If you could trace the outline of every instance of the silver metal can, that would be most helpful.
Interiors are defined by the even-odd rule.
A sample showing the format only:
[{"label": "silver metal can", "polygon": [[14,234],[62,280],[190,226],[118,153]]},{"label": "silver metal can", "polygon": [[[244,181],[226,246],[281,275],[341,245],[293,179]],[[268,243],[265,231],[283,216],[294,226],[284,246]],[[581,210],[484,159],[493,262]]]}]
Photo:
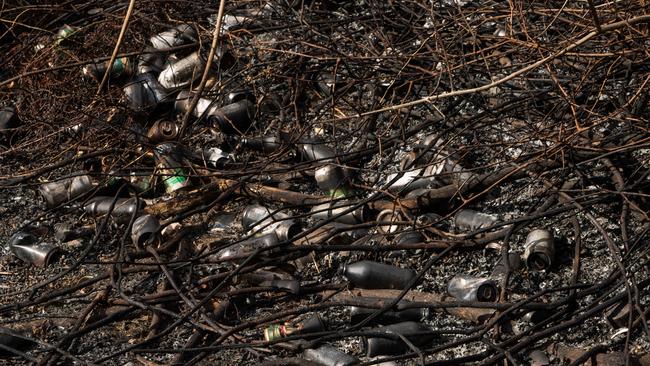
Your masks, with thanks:
[{"label": "silver metal can", "polygon": [[524,261],[529,269],[537,271],[546,270],[551,267],[554,258],[555,252],[554,238],[552,233],[548,230],[541,229],[537,229],[530,232],[527,237],[525,242]]},{"label": "silver metal can", "polygon": [[81,196],[93,190],[97,185],[89,175],[80,175],[77,176],[43,184],[38,188],[40,193],[46,202],[48,208],[52,208]]},{"label": "silver metal can", "polygon": [[155,216],[149,214],[145,214],[137,218],[134,222],[132,226],[131,233],[131,238],[134,244],[139,247],[143,247],[145,243],[149,241],[153,237],[157,234],[161,226],[158,220]]},{"label": "silver metal can", "polygon": [[378,213],[376,221],[379,223],[390,223],[388,224],[381,224],[377,227],[379,231],[385,234],[392,234],[396,232],[400,229],[400,224],[394,223],[396,222],[403,221],[404,219],[401,212],[399,210],[389,209],[385,209]]},{"label": "silver metal can", "polygon": [[344,214],[343,213],[358,205],[356,202],[352,202],[345,200],[341,201],[337,201],[329,202],[313,206],[311,210],[311,217],[317,221],[324,220],[332,220],[336,222],[347,224],[356,224],[364,222],[366,217],[366,206],[364,205]]},{"label": "silver metal can", "polygon": [[462,209],[457,212],[454,218],[454,223],[457,228],[465,230],[472,231],[493,226],[497,221],[497,217],[491,215],[476,211],[468,209]]},{"label": "silver metal can", "polygon": [[59,251],[58,247],[52,244],[39,242],[37,238],[28,233],[22,232],[18,232],[11,237],[8,245],[11,252],[18,258],[25,262],[30,263],[36,266],[44,267],[50,264],[53,258],[53,255]]},{"label": "silver metal can", "polygon": [[150,38],[150,42],[153,47],[158,50],[166,50],[188,43],[196,41],[198,37],[196,31],[192,25],[188,24],[180,24],[180,25],[155,35]]},{"label": "silver metal can", "polygon": [[498,289],[495,281],[485,278],[481,278],[463,274],[461,274],[453,277],[448,284],[448,293],[452,296],[459,300],[466,301],[476,301],[491,302],[496,300],[498,295]]}]

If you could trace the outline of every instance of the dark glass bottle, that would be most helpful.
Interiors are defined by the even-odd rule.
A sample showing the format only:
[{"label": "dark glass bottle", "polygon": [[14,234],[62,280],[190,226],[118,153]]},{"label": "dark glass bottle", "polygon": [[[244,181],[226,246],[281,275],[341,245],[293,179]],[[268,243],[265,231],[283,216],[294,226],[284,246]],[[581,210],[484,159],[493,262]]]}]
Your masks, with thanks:
[{"label": "dark glass bottle", "polygon": [[249,129],[253,121],[255,114],[255,104],[247,99],[243,99],[234,103],[226,105],[220,108],[207,111],[207,120],[209,125],[214,128],[227,134],[243,134]]},{"label": "dark glass bottle", "polygon": [[[376,324],[391,324],[408,321],[421,321],[429,316],[429,308],[410,308],[405,310],[395,311],[388,311],[375,318],[370,321],[369,325]],[[374,309],[352,306],[350,308],[350,322],[354,324],[362,321],[378,311],[378,309]],[[405,301],[401,301],[400,304],[406,303]]]},{"label": "dark glass bottle", "polygon": [[335,200],[337,201],[328,202],[313,206],[311,210],[311,216],[315,221],[328,220],[332,220],[339,223],[348,224],[352,225],[364,222],[366,217],[366,206],[364,205],[344,214],[343,213],[358,205],[357,203],[346,200]]},{"label": "dark glass bottle", "polygon": [[[422,346],[432,341],[434,337],[431,333],[431,329],[424,324],[416,322],[409,321],[378,328],[375,330],[383,332],[400,334],[405,337],[416,346]],[[363,344],[367,357],[373,357],[383,355],[399,355],[410,349],[401,339],[397,339],[374,337],[367,337],[363,339]]]},{"label": "dark glass bottle", "polygon": [[272,341],[293,335],[305,334],[321,332],[327,329],[321,317],[317,313],[294,325],[282,324],[274,324],[268,327],[264,331],[264,337],[266,341]]},{"label": "dark glass bottle", "polygon": [[370,261],[361,261],[356,263],[343,265],[342,269],[342,273],[350,282],[355,287],[367,289],[404,289],[412,279],[416,276],[416,272],[410,269],[402,268]]}]

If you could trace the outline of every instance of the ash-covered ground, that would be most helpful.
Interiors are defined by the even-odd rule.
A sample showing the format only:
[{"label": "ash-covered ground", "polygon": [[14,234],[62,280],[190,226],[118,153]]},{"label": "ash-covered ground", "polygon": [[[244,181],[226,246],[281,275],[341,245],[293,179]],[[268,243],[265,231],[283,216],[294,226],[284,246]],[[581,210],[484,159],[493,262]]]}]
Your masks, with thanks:
[{"label": "ash-covered ground", "polygon": [[[648,8],[641,2],[548,1],[543,3],[474,1],[228,1],[220,18],[218,2],[137,1],[129,12],[129,2],[73,1],[62,3],[15,1],[0,4],[0,349],[0,364],[40,364],[177,365],[182,364],[295,365],[404,364],[641,365],[649,364],[647,231],[650,156],[648,148]],[[466,275],[494,290],[482,297],[477,286],[461,286],[462,297],[448,287],[457,275]],[[419,330],[388,332],[383,328],[404,321]],[[374,309],[375,314],[352,319],[353,308]],[[547,237],[537,242],[526,238],[537,228]],[[139,219],[146,216],[157,224],[141,228]]]}]

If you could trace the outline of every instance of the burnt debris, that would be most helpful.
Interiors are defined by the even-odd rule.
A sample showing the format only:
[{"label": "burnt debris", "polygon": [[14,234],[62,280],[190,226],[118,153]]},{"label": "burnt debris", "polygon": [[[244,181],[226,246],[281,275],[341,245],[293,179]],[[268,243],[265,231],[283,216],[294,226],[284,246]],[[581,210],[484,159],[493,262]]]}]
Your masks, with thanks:
[{"label": "burnt debris", "polygon": [[648,19],[646,2],[488,2],[483,0],[403,1],[227,1],[219,18],[220,1],[182,2],[138,1],[118,2],[72,0],[53,5],[44,1],[8,1],[0,9],[0,242],[0,363],[12,364],[277,365],[429,364],[566,364],[649,365],[648,311],[650,278],[648,269],[649,195],[650,189]]}]

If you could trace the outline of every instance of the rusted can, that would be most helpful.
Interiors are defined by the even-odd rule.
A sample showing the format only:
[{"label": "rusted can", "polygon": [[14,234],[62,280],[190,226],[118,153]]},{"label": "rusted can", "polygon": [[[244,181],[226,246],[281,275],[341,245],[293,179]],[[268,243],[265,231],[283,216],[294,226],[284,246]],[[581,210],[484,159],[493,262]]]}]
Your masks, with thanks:
[{"label": "rusted can", "polygon": [[175,123],[170,121],[164,120],[159,120],[154,123],[151,127],[147,133],[147,137],[151,143],[157,143],[165,141],[171,141],[175,140],[178,136],[179,132],[179,126]]}]

